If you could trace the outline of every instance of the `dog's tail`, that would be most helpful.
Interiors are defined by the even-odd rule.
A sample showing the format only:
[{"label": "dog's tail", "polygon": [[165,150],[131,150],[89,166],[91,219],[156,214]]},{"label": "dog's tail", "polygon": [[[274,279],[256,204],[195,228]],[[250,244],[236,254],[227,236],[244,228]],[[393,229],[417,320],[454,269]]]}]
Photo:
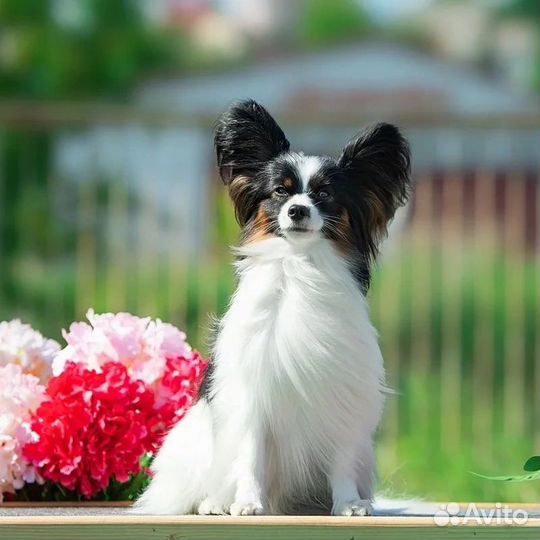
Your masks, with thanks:
[{"label": "dog's tail", "polygon": [[213,448],[213,439],[211,411],[206,399],[200,399],[187,413],[185,417],[173,428],[166,438],[151,467],[153,475],[150,485],[133,506],[132,512],[143,514],[188,514],[197,510],[197,506],[206,495],[205,480],[209,474],[212,460]]}]

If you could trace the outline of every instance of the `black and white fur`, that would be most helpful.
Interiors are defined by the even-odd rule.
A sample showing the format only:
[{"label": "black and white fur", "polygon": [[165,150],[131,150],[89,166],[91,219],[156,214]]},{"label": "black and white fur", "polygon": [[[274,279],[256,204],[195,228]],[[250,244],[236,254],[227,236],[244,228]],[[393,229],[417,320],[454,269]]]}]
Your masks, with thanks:
[{"label": "black and white fur", "polygon": [[216,124],[215,143],[219,170],[224,183],[228,186],[243,233],[237,261],[238,287],[218,329],[211,368],[199,400],[169,434],[153,464],[154,480],[135,505],[138,512],[162,514],[223,514],[240,515],[299,512],[316,507],[336,515],[368,515],[373,495],[374,459],[373,436],[382,414],[385,391],[383,360],[369,316],[365,296],[370,280],[370,267],[390,219],[407,198],[409,185],[409,146],[396,127],[382,123],[369,128],[346,145],[339,159],[310,156],[290,151],[288,139],[267,111],[252,100],[233,105]]}]

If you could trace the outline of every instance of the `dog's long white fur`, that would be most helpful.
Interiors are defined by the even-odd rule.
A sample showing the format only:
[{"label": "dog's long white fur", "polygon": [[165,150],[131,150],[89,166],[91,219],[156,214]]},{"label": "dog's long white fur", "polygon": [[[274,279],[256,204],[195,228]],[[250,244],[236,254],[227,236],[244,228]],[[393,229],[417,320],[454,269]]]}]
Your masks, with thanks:
[{"label": "dog's long white fur", "polygon": [[136,504],[135,512],[157,514],[216,513],[249,514],[282,512],[297,495],[315,491],[321,477],[327,479],[332,495],[333,513],[344,515],[362,514],[369,510],[374,470],[373,435],[381,417],[385,393],[383,364],[376,333],[370,322],[366,301],[348,267],[346,260],[333,243],[316,234],[309,240],[295,241],[274,237],[240,248],[237,266],[239,284],[228,311],[221,321],[213,355],[215,366],[211,397],[198,402],[169,434],[153,465],[154,477],[150,486]]}]

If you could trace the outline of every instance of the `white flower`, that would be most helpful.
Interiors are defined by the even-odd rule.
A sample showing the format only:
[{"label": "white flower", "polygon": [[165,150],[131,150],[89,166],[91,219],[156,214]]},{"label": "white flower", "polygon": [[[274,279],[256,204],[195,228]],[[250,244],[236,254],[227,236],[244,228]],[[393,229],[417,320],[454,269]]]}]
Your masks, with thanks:
[{"label": "white flower", "polygon": [[43,481],[36,474],[34,467],[22,456],[22,446],[34,439],[34,434],[31,429],[31,415],[38,408],[44,397],[45,389],[35,376],[23,373],[20,366],[12,364],[0,368],[0,503],[4,493],[14,491],[23,487],[26,482]]},{"label": "white flower", "polygon": [[14,364],[20,366],[23,372],[34,375],[39,378],[42,383],[46,383],[53,373],[51,367],[54,356],[60,351],[60,346],[55,340],[44,338],[41,333],[33,329],[30,325],[22,323],[18,318],[11,321],[0,322],[0,366],[5,366],[9,364]]}]

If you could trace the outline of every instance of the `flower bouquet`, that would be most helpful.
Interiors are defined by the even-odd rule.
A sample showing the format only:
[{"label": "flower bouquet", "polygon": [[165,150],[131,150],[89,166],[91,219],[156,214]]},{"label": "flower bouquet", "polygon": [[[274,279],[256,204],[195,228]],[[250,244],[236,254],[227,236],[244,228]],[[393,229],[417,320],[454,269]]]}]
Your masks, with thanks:
[{"label": "flower bouquet", "polygon": [[129,500],[137,496],[148,480],[148,466],[168,429],[183,417],[197,395],[207,364],[187,343],[185,334],[170,324],[126,314],[96,314],[90,309],[87,314],[88,322],[75,322],[62,334],[67,344],[64,348],[17,320],[0,323],[0,500]]}]

